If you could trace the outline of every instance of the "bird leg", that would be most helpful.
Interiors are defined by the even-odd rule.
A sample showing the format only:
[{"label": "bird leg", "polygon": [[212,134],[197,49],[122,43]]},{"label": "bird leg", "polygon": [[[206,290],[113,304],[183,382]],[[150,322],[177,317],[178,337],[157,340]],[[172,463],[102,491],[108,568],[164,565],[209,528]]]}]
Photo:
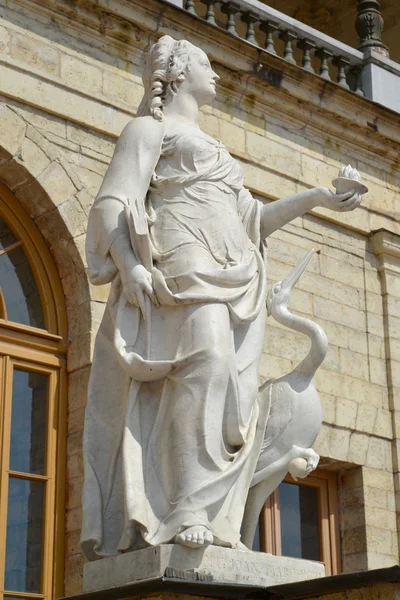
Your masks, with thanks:
[{"label": "bird leg", "polygon": [[254,474],[253,478],[246,502],[242,528],[242,541],[250,550],[252,546],[257,525],[261,510],[266,500],[280,484],[287,472],[289,463],[294,457],[293,446],[286,454],[277,460],[263,468]]},{"label": "bird leg", "polygon": [[247,498],[243,520],[241,539],[245,546],[247,546],[251,551],[257,526],[257,525],[262,508],[266,500],[280,484],[287,472],[287,468],[285,467],[267,479],[262,480],[254,486],[250,488]]},{"label": "bird leg", "polygon": [[307,460],[310,470],[314,470],[318,463],[319,457],[312,448],[303,448],[293,445],[283,456],[256,472],[253,477],[247,499],[244,513],[242,529],[242,541],[250,550],[252,546],[255,532],[261,510],[266,500],[279,485],[282,481],[288,471],[288,466],[291,460],[301,457]]}]

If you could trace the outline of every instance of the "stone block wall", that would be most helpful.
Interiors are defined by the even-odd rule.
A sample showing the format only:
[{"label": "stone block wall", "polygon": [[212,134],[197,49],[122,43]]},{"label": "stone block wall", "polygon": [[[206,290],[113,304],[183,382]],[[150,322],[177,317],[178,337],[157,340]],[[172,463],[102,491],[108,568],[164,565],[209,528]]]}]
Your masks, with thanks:
[{"label": "stone block wall", "polygon": [[[291,309],[315,320],[325,329],[330,341],[329,353],[316,378],[323,405],[324,423],[316,445],[324,467],[338,472],[343,568],[348,571],[386,566],[398,563],[398,436],[400,285],[400,226],[397,220],[399,201],[398,167],[399,121],[382,108],[270,56],[270,69],[280,70],[283,82],[277,87],[250,74],[258,56],[253,48],[214,30],[158,0],[126,4],[115,1],[114,12],[107,12],[105,3],[72,8],[62,1],[32,1],[29,11],[17,0],[8,0],[0,30],[0,176],[29,212],[51,249],[65,293],[69,328],[68,363],[68,406],[65,595],[80,593],[83,559],[80,549],[83,420],[93,344],[109,290],[105,287],[91,287],[85,273],[84,247],[87,215],[111,157],[116,137],[135,112],[141,98],[140,55],[148,43],[163,33],[185,37],[202,46],[210,55],[221,78],[218,100],[201,112],[201,126],[208,133],[223,142],[244,168],[246,185],[265,203],[317,185],[329,186],[341,165],[350,163],[357,168],[371,190],[358,212],[340,214],[320,209],[295,220],[269,239],[268,277],[271,284],[285,276],[305,252],[314,247],[316,253],[292,294]],[[269,318],[260,370],[261,380],[287,373],[305,356],[309,343]],[[385,232],[385,240],[376,237],[378,229]]]}]

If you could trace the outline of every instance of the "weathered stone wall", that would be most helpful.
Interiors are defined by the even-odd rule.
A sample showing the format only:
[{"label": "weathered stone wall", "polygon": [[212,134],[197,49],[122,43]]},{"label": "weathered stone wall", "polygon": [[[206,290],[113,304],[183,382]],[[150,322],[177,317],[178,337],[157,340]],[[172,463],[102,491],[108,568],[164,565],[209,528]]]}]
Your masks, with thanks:
[{"label": "weathered stone wall", "polygon": [[[125,123],[134,115],[141,96],[139,61],[143,48],[162,32],[187,37],[209,52],[221,77],[218,100],[202,112],[201,125],[207,133],[222,141],[243,166],[248,187],[265,202],[318,185],[329,185],[341,165],[349,163],[358,168],[371,190],[357,213],[335,214],[321,209],[292,222],[269,240],[268,275],[271,283],[284,277],[305,251],[313,247],[317,252],[293,294],[292,309],[319,322],[331,340],[328,355],[316,378],[324,409],[324,424],[316,445],[324,466],[339,473],[339,497],[343,563],[344,570],[375,568],[399,562],[396,516],[397,455],[399,380],[400,297],[399,270],[400,226],[398,222],[399,191],[397,158],[400,133],[399,119],[382,108],[273,57],[260,56],[253,47],[210,29],[207,25],[156,0],[126,4],[114,1],[112,13],[102,2],[73,4],[47,0],[30,4],[9,0],[0,29],[0,141],[3,159],[0,175],[35,221],[51,249],[66,295],[69,325],[66,544],[66,596],[80,592],[83,559],[79,546],[82,469],[81,444],[87,382],[94,339],[107,295],[107,287],[90,287],[85,274],[84,242],[87,214],[111,157],[115,140]],[[268,319],[265,348],[260,367],[261,379],[278,376],[292,369],[307,351],[307,342],[298,334],[292,333]],[[262,59],[275,84],[252,75],[253,65]],[[382,245],[371,233],[383,229],[391,238],[390,244]]]}]

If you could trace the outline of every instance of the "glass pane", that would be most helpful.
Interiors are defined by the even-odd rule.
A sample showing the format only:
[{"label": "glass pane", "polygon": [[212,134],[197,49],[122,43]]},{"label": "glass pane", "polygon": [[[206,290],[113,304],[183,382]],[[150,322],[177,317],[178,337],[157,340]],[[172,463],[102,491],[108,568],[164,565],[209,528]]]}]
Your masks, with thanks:
[{"label": "glass pane", "polygon": [[13,376],[12,403],[11,432],[10,459],[10,469],[16,471],[44,475],[45,471],[46,416],[47,412],[47,397],[48,375],[14,369]]},{"label": "glass pane", "polygon": [[279,487],[280,513],[282,546],[282,555],[313,560],[321,561],[320,550],[320,541],[318,507],[318,489],[311,487],[298,485],[287,483],[282,483]]},{"label": "glass pane", "polygon": [[11,321],[40,328],[44,328],[44,318],[39,295],[33,274],[27,259],[22,248],[20,247],[0,256],[0,284],[6,304],[8,320]]},{"label": "glass pane", "polygon": [[40,593],[41,589],[41,560],[42,538],[44,483],[19,479],[10,477],[9,482],[6,549],[5,582],[5,590],[14,591]]},{"label": "glass pane", "polygon": [[1,250],[5,249],[18,241],[8,227],[4,220],[0,217],[0,250]]}]

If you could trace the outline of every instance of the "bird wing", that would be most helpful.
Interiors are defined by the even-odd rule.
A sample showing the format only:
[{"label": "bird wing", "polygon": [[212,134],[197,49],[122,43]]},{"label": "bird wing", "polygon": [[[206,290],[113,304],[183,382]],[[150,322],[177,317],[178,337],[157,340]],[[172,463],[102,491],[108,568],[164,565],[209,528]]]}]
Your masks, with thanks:
[{"label": "bird wing", "polygon": [[261,450],[263,452],[272,445],[286,427],[293,417],[292,403],[285,383],[273,383],[269,386],[268,391],[270,395],[270,410]]}]

